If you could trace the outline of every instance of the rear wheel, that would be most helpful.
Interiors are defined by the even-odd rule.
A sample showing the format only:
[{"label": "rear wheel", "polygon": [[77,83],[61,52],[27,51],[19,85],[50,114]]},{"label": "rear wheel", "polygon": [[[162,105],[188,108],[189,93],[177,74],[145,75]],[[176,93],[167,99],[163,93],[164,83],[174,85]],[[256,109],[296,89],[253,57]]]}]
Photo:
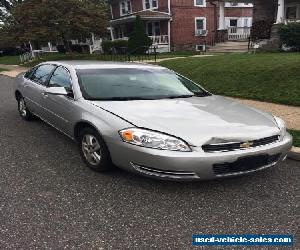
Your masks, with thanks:
[{"label": "rear wheel", "polygon": [[18,96],[17,100],[18,104],[18,110],[20,115],[23,120],[28,120],[26,121],[32,120],[34,116],[33,115],[28,109],[26,105],[26,103],[23,96],[19,95],[21,96]]},{"label": "rear wheel", "polygon": [[96,130],[91,128],[85,128],[80,132],[79,139],[79,148],[81,156],[86,165],[93,170],[99,172],[103,172],[111,170],[113,167],[108,149],[105,143],[102,138]]}]

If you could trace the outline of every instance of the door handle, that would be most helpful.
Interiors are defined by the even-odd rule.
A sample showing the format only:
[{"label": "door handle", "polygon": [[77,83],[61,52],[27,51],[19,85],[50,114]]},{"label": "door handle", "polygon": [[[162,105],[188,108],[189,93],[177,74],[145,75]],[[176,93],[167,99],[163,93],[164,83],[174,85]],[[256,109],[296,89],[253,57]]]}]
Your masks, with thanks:
[{"label": "door handle", "polygon": [[42,92],[42,96],[45,98],[49,97],[47,96],[49,95],[45,92]]},{"label": "door handle", "polygon": [[29,84],[24,84],[24,88],[28,88],[29,86]]}]

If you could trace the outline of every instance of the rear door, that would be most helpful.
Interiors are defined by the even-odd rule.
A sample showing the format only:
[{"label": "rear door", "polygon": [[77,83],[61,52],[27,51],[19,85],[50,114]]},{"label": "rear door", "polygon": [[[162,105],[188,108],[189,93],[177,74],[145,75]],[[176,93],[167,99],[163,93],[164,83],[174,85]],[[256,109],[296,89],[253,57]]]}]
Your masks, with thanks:
[{"label": "rear door", "polygon": [[72,82],[69,70],[62,66],[58,66],[49,79],[48,87],[64,87],[69,94],[67,96],[57,95],[53,95],[49,94],[45,96],[44,95],[43,104],[46,110],[46,120],[58,129],[67,134],[72,134],[73,125],[72,120],[74,120],[74,115],[76,110],[72,86]]},{"label": "rear door", "polygon": [[27,77],[24,85],[24,89],[23,91],[26,103],[31,111],[42,118],[44,117],[43,99],[44,93],[45,92],[48,81],[51,74],[56,67],[55,65],[48,64],[44,64],[42,65],[37,67],[34,71],[30,76],[29,79]]}]

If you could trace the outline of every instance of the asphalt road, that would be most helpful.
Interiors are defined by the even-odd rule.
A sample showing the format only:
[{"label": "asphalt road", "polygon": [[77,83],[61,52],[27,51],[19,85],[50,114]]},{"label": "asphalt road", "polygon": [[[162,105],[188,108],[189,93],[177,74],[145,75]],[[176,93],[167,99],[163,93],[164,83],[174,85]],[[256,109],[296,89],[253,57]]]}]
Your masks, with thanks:
[{"label": "asphalt road", "polygon": [[75,143],[41,121],[26,122],[19,119],[12,91],[12,78],[0,76],[0,249],[43,249],[47,248],[58,249],[150,249],[154,248],[165,249],[192,249],[191,240],[192,234],[222,233],[242,234],[247,233],[264,234],[272,233],[293,234],[299,241],[294,247],[300,249],[299,239],[300,211],[299,205],[300,169],[299,162],[287,161],[274,168],[247,176],[216,181],[189,183],[179,183],[150,180],[118,169],[110,174],[98,174],[85,167],[80,158]]}]

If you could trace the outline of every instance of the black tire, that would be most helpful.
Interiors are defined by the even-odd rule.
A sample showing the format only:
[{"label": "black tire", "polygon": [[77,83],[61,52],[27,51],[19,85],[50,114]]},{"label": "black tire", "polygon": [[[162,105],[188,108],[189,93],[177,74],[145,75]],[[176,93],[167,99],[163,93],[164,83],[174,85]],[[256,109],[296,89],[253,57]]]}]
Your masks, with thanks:
[{"label": "black tire", "polygon": [[18,109],[20,117],[24,120],[28,121],[33,120],[34,116],[29,110],[26,105],[26,103],[24,97],[21,95],[19,95],[17,99],[18,105]]},{"label": "black tire", "polygon": [[[83,160],[88,167],[95,171],[100,172],[104,172],[109,171],[113,169],[113,165],[111,159],[109,151],[104,141],[100,135],[96,130],[92,128],[86,127],[80,131],[79,138],[78,136],[79,142],[79,146],[80,154]],[[96,149],[99,147],[99,150],[97,150]],[[95,150],[96,150],[95,152],[91,152]],[[99,158],[100,155],[100,160]]]}]

